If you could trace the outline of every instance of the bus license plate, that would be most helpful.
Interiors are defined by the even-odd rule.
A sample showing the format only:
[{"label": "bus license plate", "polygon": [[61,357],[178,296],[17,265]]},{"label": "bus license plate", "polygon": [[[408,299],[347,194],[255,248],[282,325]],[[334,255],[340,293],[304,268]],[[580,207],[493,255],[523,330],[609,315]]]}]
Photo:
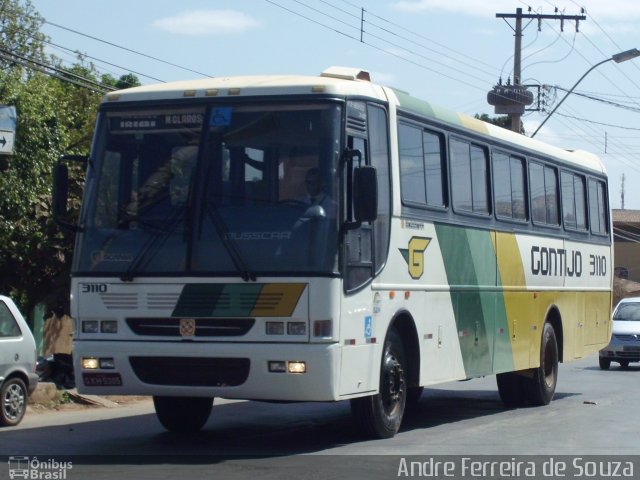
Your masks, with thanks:
[{"label": "bus license plate", "polygon": [[120,373],[83,373],[83,377],[84,385],[89,387],[108,386],[122,386],[122,381]]},{"label": "bus license plate", "polygon": [[623,349],[623,351],[628,352],[640,352],[640,346],[624,346]]}]

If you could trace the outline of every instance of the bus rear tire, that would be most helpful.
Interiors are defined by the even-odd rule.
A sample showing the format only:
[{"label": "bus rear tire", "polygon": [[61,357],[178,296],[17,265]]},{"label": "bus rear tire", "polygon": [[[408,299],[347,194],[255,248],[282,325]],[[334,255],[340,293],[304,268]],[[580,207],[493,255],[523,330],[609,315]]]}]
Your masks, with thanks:
[{"label": "bus rear tire", "polygon": [[497,374],[496,377],[499,394],[502,401],[506,406],[513,407],[518,407],[526,405],[526,395],[523,381],[523,377],[513,372],[507,372],[505,373]]},{"label": "bus rear tire", "polygon": [[554,395],[556,387],[558,374],[558,347],[554,327],[549,323],[545,323],[543,328],[540,355],[540,367],[533,369],[533,376],[530,378],[523,377],[528,402],[532,405],[540,406],[549,404]]},{"label": "bus rear tire", "polygon": [[213,397],[178,397],[154,396],[153,401],[157,417],[164,428],[171,432],[186,433],[191,433],[199,431],[207,421],[210,415],[213,404]]},{"label": "bus rear tire", "polygon": [[376,438],[391,438],[397,433],[401,425],[407,401],[407,388],[404,350],[401,338],[395,329],[390,329],[385,340],[381,366],[379,394],[353,399],[351,401],[351,409],[354,418],[363,432],[369,436]]}]

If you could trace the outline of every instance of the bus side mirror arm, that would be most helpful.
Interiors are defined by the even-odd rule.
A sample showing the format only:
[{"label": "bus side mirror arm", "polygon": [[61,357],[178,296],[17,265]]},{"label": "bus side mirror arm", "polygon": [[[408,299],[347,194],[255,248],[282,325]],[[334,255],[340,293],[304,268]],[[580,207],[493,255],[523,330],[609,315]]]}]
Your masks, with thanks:
[{"label": "bus side mirror arm", "polygon": [[77,155],[62,155],[54,167],[53,174],[52,207],[53,218],[56,224],[63,228],[76,232],[82,231],[82,227],[76,224],[70,223],[65,220],[68,215],[69,170],[66,161],[72,161],[84,163],[88,163],[88,157]]}]

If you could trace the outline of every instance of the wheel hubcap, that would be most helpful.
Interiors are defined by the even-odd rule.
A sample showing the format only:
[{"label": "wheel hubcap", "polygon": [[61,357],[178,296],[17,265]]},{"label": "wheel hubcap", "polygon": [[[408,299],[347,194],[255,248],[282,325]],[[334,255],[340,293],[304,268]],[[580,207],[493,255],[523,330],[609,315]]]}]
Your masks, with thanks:
[{"label": "wheel hubcap", "polygon": [[395,408],[399,405],[405,392],[405,387],[404,372],[401,366],[393,356],[390,356],[385,363],[384,380],[383,384],[385,388],[382,390],[383,403],[388,414],[392,413]]},{"label": "wheel hubcap", "polygon": [[25,401],[24,393],[19,385],[14,384],[9,387],[3,400],[3,409],[6,417],[11,420],[16,420],[20,415],[24,407]]}]

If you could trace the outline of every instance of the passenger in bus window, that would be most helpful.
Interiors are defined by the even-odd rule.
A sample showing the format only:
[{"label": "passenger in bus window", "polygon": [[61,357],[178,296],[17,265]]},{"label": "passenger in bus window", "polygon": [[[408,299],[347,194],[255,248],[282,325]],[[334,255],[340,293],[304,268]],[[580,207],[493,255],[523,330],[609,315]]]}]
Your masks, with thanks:
[{"label": "passenger in bus window", "polygon": [[312,167],[307,170],[305,177],[305,185],[307,192],[304,202],[310,207],[318,206],[322,207],[324,214],[323,216],[334,216],[335,204],[329,194],[324,189],[324,184],[320,170],[316,167]]}]

